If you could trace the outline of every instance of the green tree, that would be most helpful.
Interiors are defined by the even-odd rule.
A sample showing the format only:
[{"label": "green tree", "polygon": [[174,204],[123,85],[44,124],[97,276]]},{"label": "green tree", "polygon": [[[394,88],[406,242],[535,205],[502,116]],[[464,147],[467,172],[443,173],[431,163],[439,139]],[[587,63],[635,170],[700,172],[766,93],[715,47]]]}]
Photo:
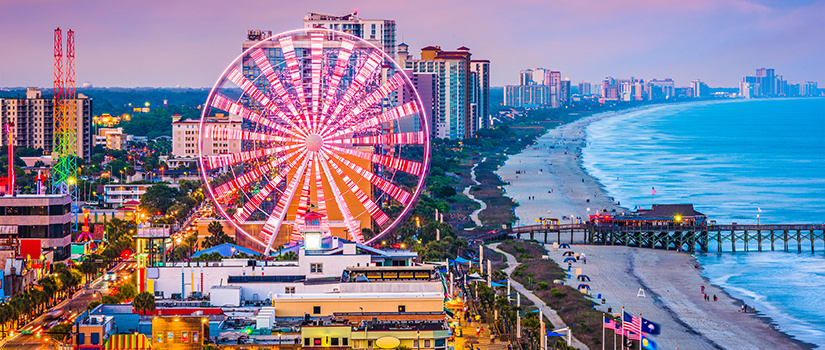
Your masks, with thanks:
[{"label": "green tree", "polygon": [[155,296],[148,292],[141,292],[134,298],[133,302],[133,306],[134,310],[140,314],[145,314],[146,312],[150,312],[154,311],[156,307],[155,302]]},{"label": "green tree", "polygon": [[227,235],[223,230],[223,226],[217,221],[212,221],[208,226],[208,231],[210,234],[201,244],[203,249],[207,249],[221,244],[228,243],[235,244],[235,240]]},{"label": "green tree", "polygon": [[166,184],[157,184],[148,188],[145,194],[141,198],[141,207],[153,214],[159,211],[161,215],[165,215],[166,211],[175,203],[175,199],[179,193],[178,189],[171,187]]}]

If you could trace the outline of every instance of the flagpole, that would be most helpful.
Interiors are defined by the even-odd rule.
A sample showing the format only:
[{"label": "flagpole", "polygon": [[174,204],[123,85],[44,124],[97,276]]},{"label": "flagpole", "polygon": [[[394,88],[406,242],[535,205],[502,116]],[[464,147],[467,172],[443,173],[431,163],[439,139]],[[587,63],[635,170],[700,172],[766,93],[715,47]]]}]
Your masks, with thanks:
[{"label": "flagpole", "polygon": [[642,324],[642,314],[640,311],[639,315],[639,319],[640,335],[639,343],[640,342],[639,346],[639,350],[642,350],[642,340],[644,336],[644,332],[643,332],[641,324]]},{"label": "flagpole", "polygon": [[602,337],[603,335],[602,344],[602,350],[605,350],[605,326],[604,322],[606,319],[606,315],[607,314],[603,313],[603,326],[602,328],[603,332]]},{"label": "flagpole", "polygon": [[624,342],[625,327],[624,326],[624,306],[622,306],[622,314],[621,318],[622,322],[621,339],[622,349],[625,349]]}]

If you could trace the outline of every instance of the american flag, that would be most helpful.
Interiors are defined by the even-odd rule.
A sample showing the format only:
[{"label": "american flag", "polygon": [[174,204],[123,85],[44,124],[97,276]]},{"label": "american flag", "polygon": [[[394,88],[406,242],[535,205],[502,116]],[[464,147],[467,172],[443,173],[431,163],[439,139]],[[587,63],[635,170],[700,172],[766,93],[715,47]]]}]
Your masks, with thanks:
[{"label": "american flag", "polygon": [[623,326],[626,331],[634,332],[634,333],[638,334],[642,333],[641,330],[642,323],[641,318],[633,316],[623,311]]},{"label": "american flag", "polygon": [[617,325],[617,323],[612,319],[605,316],[604,318],[603,327],[607,329],[611,329],[615,330]]}]

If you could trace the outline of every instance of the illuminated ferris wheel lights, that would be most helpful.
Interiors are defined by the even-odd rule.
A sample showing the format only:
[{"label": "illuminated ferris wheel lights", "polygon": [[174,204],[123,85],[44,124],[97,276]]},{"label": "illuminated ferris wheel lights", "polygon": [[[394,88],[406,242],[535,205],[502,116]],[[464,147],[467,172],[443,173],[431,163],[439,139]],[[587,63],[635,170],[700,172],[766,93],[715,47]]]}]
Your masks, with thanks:
[{"label": "illuminated ferris wheel lights", "polygon": [[[370,242],[388,233],[407,213],[423,186],[429,154],[429,126],[420,101],[411,82],[398,65],[372,44],[346,33],[318,28],[283,33],[259,42],[240,55],[224,72],[211,92],[201,116],[199,151],[203,155],[204,139],[240,141],[243,151],[200,157],[199,164],[209,195],[216,203],[216,208],[239,232],[269,252],[283,225],[292,225],[291,241],[302,239],[301,232],[307,228],[304,215],[315,209],[320,215],[321,227],[327,230],[345,228],[349,239],[363,243],[362,226],[380,230]],[[205,124],[212,107],[243,117],[243,130],[220,128]],[[259,213],[264,213],[264,222],[258,237],[249,234],[242,225]],[[385,105],[399,89],[411,94],[413,100],[389,109]],[[235,176],[212,185],[209,170],[226,168]],[[244,75],[239,68],[241,62],[254,63],[260,71],[259,76]],[[398,171],[413,175],[414,191],[407,191],[402,186],[411,186]],[[382,208],[398,204],[403,207],[400,213],[387,214]],[[389,62],[391,77],[382,83],[383,62]],[[234,91],[236,86],[242,93],[241,97],[229,98],[218,91]],[[410,148],[421,147],[422,151],[405,153]],[[229,208],[235,210],[232,216],[226,212]]]}]

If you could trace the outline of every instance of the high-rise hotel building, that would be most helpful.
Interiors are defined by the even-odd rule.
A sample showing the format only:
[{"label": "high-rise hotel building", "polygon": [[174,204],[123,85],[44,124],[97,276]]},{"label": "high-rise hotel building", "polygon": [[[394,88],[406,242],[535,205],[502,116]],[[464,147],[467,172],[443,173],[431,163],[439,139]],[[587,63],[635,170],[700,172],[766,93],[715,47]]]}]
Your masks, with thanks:
[{"label": "high-rise hotel building", "polygon": [[[50,97],[44,99],[41,91],[35,87],[29,87],[26,93],[26,98],[0,99],[0,125],[5,125],[12,122],[14,126],[13,132],[16,147],[42,148],[47,154],[52,151],[54,132],[54,99]],[[78,94],[77,98],[67,100],[69,104],[74,106],[74,113],[76,117],[77,133],[77,156],[86,160],[90,159],[93,146],[91,129],[92,123],[92,99],[82,94]],[[8,145],[8,133],[2,132],[2,145]]]},{"label": "high-rise hotel building", "polygon": [[407,44],[399,44],[398,63],[402,68],[411,70],[413,74],[434,74],[436,83],[433,93],[434,106],[431,117],[432,136],[437,138],[460,139],[474,137],[476,130],[487,125],[489,110],[489,60],[472,60],[469,47],[461,47],[454,51],[446,51],[437,46],[427,46],[421,50],[421,59],[416,59],[409,53]]},{"label": "high-rise hotel building", "polygon": [[396,25],[395,20],[379,19],[363,19],[358,16],[358,11],[341,16],[310,12],[304,17],[304,28],[313,28],[318,27],[331,29],[345,32],[364,39],[382,49],[394,60],[396,56]]}]

